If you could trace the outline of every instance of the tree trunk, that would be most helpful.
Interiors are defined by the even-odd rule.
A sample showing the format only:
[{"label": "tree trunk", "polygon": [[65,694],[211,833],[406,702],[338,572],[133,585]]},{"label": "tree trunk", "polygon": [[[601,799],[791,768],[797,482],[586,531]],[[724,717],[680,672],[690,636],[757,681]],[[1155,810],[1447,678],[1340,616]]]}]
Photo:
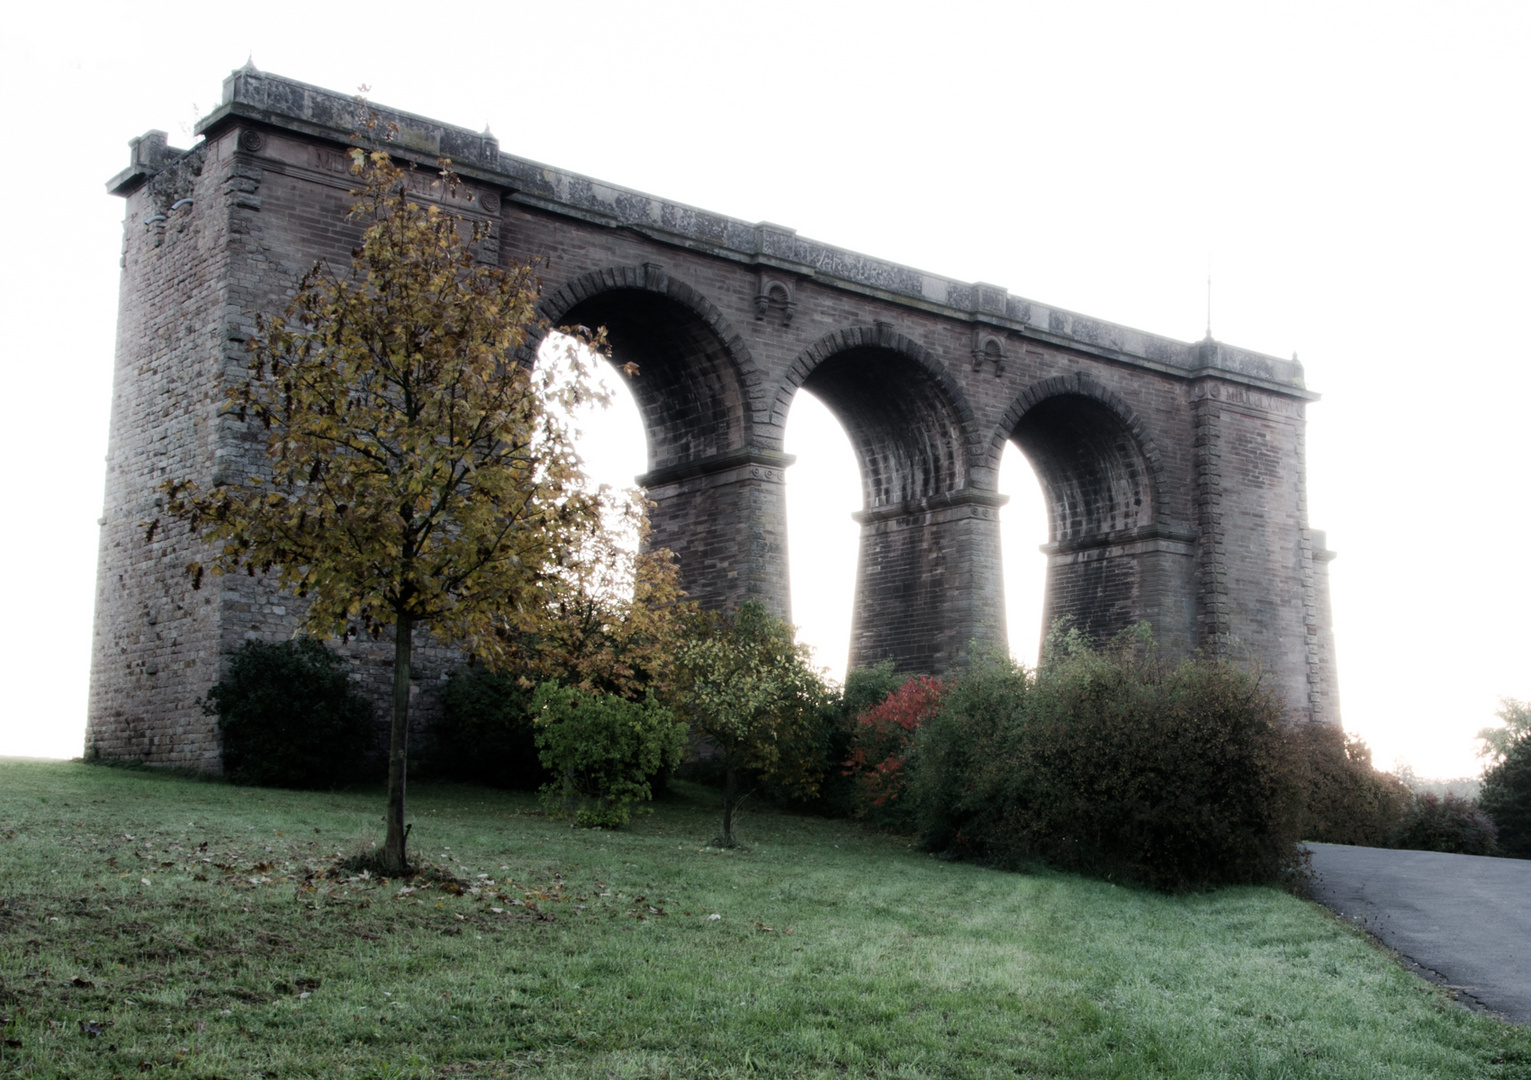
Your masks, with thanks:
[{"label": "tree trunk", "polygon": [[401,875],[409,871],[406,858],[405,795],[407,768],[408,712],[413,618],[406,614],[397,614],[395,628],[395,650],[391,732],[388,777],[387,827],[384,857],[386,873]]},{"label": "tree trunk", "polygon": [[733,830],[733,817],[737,796],[736,771],[730,764],[725,771],[724,803],[722,832],[714,842],[714,847],[731,848],[736,846]]}]

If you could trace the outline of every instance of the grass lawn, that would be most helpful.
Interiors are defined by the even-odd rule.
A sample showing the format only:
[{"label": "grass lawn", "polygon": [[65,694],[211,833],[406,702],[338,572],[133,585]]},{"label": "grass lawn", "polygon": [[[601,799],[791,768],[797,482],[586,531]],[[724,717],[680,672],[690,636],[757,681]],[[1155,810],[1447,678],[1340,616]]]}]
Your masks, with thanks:
[{"label": "grass lawn", "polygon": [[477,885],[477,893],[316,876],[362,838],[381,837],[382,792],[323,794],[244,789],[153,772],[0,760],[0,1077],[472,1077],[476,1076],[643,1077],[1531,1077],[1531,1031],[1463,1010],[1317,907],[1275,890],[1245,888],[1173,899],[1055,873],[1019,875],[939,862],[850,824],[760,811],[740,820],[741,853],[702,849],[717,827],[713,793],[689,786],[623,831],[580,831],[540,816],[533,799],[475,788],[419,785],[412,789],[413,852]]}]

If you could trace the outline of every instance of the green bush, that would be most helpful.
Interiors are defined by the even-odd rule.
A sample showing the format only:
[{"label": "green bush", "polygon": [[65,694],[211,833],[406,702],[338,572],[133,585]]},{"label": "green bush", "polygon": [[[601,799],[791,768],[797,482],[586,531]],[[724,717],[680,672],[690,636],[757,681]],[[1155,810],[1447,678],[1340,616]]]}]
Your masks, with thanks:
[{"label": "green bush", "polygon": [[938,713],[925,724],[915,744],[907,797],[914,808],[916,832],[926,850],[1012,863],[1022,857],[1006,836],[1007,822],[1027,812],[1026,773],[1022,765],[1030,757],[1029,734],[1035,677],[1000,650],[975,652],[969,664],[948,681],[948,692]]},{"label": "green bush", "polygon": [[1494,855],[1497,849],[1495,824],[1474,801],[1448,793],[1444,797],[1428,792],[1415,797],[1391,846],[1405,849],[1479,855]]},{"label": "green bush", "polygon": [[430,760],[431,772],[448,778],[514,790],[536,791],[550,776],[541,764],[535,740],[532,706],[533,691],[522,687],[516,677],[477,668],[455,670],[449,677],[442,696],[442,717],[434,731],[435,741]]},{"label": "green bush", "polygon": [[858,718],[884,701],[904,684],[910,676],[898,674],[893,659],[886,659],[870,667],[852,669],[847,672],[845,683],[837,704],[840,722],[847,732],[853,732]]},{"label": "green bush", "polygon": [[1278,697],[1258,678],[1232,665],[1212,661],[1159,664],[1141,633],[1104,653],[1091,648],[1077,635],[1052,639],[1047,662],[1035,675],[997,654],[982,655],[958,675],[937,717],[924,726],[915,747],[911,788],[920,840],[927,849],[1013,867],[1040,859],[1057,867],[1174,890],[1281,880],[1297,868],[1297,800]]},{"label": "green bush", "polygon": [[1499,853],[1519,858],[1531,858],[1531,737],[1522,737],[1508,747],[1502,760],[1485,773],[1479,800],[1481,808],[1497,826]]},{"label": "green bush", "polygon": [[313,789],[331,787],[360,779],[371,741],[372,705],[352,688],[341,658],[315,640],[305,637],[275,644],[247,641],[231,658],[226,676],[209,691],[204,709],[218,718],[222,739],[223,774],[237,784]]},{"label": "green bush", "polygon": [[1384,847],[1393,845],[1415,798],[1403,780],[1373,768],[1370,750],[1363,741],[1330,724],[1302,724],[1291,731],[1290,740],[1301,803],[1299,834],[1304,840],[1351,845]]},{"label": "green bush", "polygon": [[687,726],[648,695],[640,702],[609,695],[598,695],[548,682],[539,688],[532,703],[541,762],[552,777],[542,790],[544,805],[551,816],[572,818],[577,825],[613,827],[627,823],[638,803],[652,798],[651,779],[656,774],[679,763],[686,744]]}]

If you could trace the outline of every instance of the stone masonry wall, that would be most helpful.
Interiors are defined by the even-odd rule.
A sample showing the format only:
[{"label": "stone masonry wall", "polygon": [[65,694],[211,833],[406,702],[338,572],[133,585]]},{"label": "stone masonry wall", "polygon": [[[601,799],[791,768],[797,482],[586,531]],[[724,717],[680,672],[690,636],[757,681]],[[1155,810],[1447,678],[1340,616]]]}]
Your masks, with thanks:
[{"label": "stone masonry wall", "polygon": [[208,161],[207,146],[188,154],[168,149],[163,133],[153,132],[133,144],[135,166],[155,170],[127,196],[112,415],[98,570],[87,750],[111,758],[136,758],[202,769],[217,767],[217,736],[196,702],[205,688],[201,675],[216,668],[219,652],[217,589],[194,592],[183,570],[187,562],[202,554],[184,535],[163,528],[147,543],[144,526],[159,516],[159,484],[171,477],[201,473],[214,454],[214,413],[220,392],[221,314],[228,275],[226,193],[217,163]]},{"label": "stone masonry wall", "polygon": [[[647,428],[655,542],[677,549],[686,586],[707,605],[728,606],[753,596],[790,615],[783,488],[785,418],[800,387],[819,395],[843,423],[863,467],[864,497],[853,650],[856,663],[892,656],[903,668],[940,671],[959,661],[969,639],[1003,637],[1003,588],[998,549],[998,456],[1016,440],[1036,465],[1051,507],[1048,613],[1069,613],[1100,632],[1147,618],[1171,653],[1202,647],[1250,652],[1278,680],[1297,719],[1338,721],[1323,541],[1307,524],[1302,433],[1306,391],[1299,365],[1213,342],[1182,344],[1012,296],[997,286],[962,283],[815,243],[779,226],[738,222],[503,154],[491,137],[405,113],[381,109],[398,127],[395,152],[428,165],[447,152],[467,185],[451,208],[490,227],[484,260],[540,265],[547,318],[609,325],[617,357],[640,364],[634,388]],[[135,143],[132,165],[112,185],[127,203],[116,381],[99,577],[89,745],[104,755],[216,768],[216,733],[195,703],[242,640],[290,637],[300,609],[260,579],[215,578],[194,594],[180,572],[193,550],[173,528],[145,543],[140,523],[156,517],[157,484],[170,475],[210,480],[263,467],[260,436],[220,410],[224,386],[241,372],[255,312],[278,312],[316,260],[344,267],[360,228],[348,219],[347,151],[356,109],[348,97],[246,68],[229,76],[223,104],[198,127],[203,139],[190,153],[169,150],[160,134]],[[453,650],[419,641],[416,689],[420,722],[428,726]],[[387,700],[390,642],[350,643],[354,674],[381,705]]]}]

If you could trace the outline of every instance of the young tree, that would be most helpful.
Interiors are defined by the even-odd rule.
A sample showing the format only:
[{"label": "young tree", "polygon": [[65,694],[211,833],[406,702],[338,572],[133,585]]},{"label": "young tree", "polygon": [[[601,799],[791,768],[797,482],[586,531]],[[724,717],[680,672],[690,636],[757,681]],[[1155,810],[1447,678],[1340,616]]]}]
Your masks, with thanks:
[{"label": "young tree", "polygon": [[[355,149],[351,168],[359,183],[351,216],[368,223],[347,273],[333,274],[321,265],[308,272],[284,315],[262,319],[251,342],[248,375],[228,392],[237,416],[264,429],[269,475],[239,478],[204,492],[184,478],[167,484],[167,511],[216,547],[211,572],[271,573],[279,584],[308,600],[303,625],[316,636],[393,632],[395,648],[385,864],[392,873],[406,872],[404,816],[412,633],[419,626],[494,663],[515,639],[533,631],[577,576],[569,568],[602,532],[606,496],[589,488],[571,441],[570,411],[595,395],[581,351],[570,348],[569,365],[520,366],[512,358],[543,331],[535,311],[539,285],[532,267],[501,269],[480,264],[474,254],[482,235],[439,203],[457,189],[448,161],[424,198],[411,194],[411,177],[384,152]],[[203,568],[193,564],[194,585],[200,585]]]},{"label": "young tree", "polygon": [[722,829],[712,844],[719,847],[736,847],[732,821],[739,802],[737,773],[742,769],[756,770],[781,789],[809,797],[817,792],[824,763],[803,749],[819,745],[815,728],[828,697],[821,674],[811,665],[806,647],[795,643],[793,627],[770,615],[758,602],[749,601],[730,614],[708,613],[698,618],[698,629],[679,650],[679,710],[694,732],[712,740],[726,768]]}]

